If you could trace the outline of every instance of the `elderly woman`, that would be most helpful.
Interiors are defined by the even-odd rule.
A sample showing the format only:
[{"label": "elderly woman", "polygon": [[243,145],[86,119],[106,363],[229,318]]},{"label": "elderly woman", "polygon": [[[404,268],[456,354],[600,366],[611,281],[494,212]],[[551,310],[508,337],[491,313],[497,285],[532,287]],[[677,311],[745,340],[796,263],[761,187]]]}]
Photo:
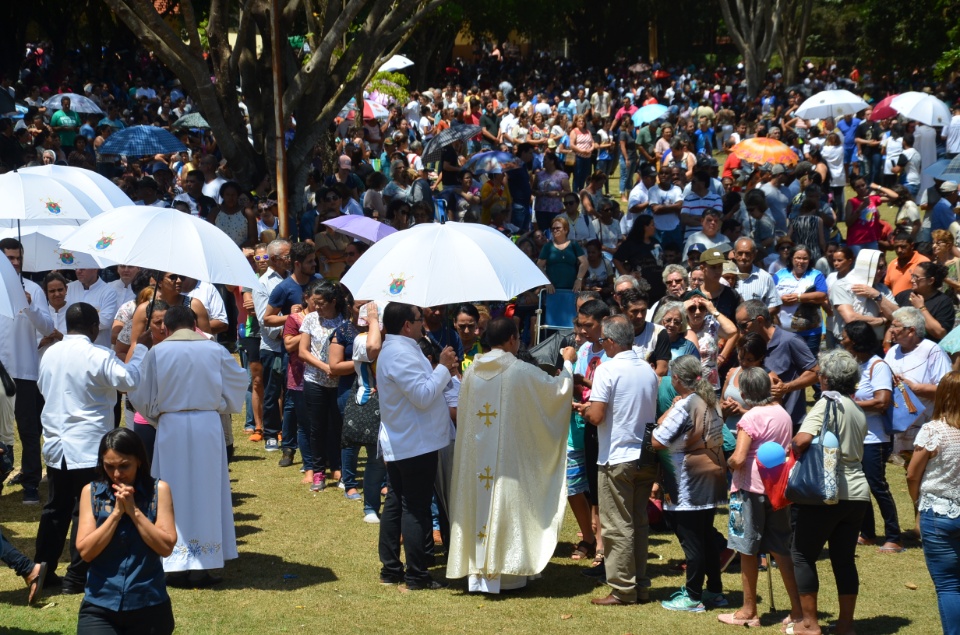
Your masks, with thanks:
[{"label": "elderly woman", "polygon": [[728,547],[740,553],[741,573],[743,588],[743,607],[736,612],[718,615],[718,621],[727,624],[759,628],[760,622],[757,612],[757,582],[759,567],[759,552],[772,554],[778,565],[791,603],[791,614],[788,621],[797,622],[801,617],[800,601],[792,563],[789,555],[791,538],[790,509],[786,507],[775,511],[772,506],[760,477],[756,459],[757,451],[763,443],[774,442],[786,449],[790,441],[793,421],[787,411],[772,399],[770,377],[761,367],[744,368],[739,375],[740,392],[748,411],[739,422],[735,449],[726,462],[732,472]]},{"label": "elderly woman", "polygon": [[827,299],[828,290],[826,280],[822,273],[811,266],[811,249],[802,244],[794,246],[790,257],[791,267],[782,269],[774,275],[774,282],[782,303],[779,314],[780,324],[784,330],[794,332],[801,337],[815,357],[820,351],[822,329],[821,306]]},{"label": "elderly woman", "polygon": [[669,264],[664,267],[662,277],[663,283],[666,290],[666,294],[662,299],[655,303],[650,308],[650,313],[656,315],[660,302],[673,301],[679,302],[688,290],[689,280],[689,276],[686,268],[678,264]]},{"label": "elderly woman", "polygon": [[793,452],[799,459],[807,451],[825,423],[828,400],[836,404],[836,420],[831,427],[836,426],[841,458],[838,481],[839,501],[833,505],[797,505],[792,553],[803,618],[792,625],[795,634],[818,635],[821,631],[818,622],[817,605],[819,585],[816,563],[825,544],[829,543],[829,553],[839,596],[839,616],[833,632],[840,634],[853,633],[853,618],[859,586],[855,557],[857,539],[870,498],[869,486],[861,465],[864,439],[867,432],[866,414],[852,399],[861,377],[861,369],[856,359],[845,350],[835,349],[821,354],[819,360],[819,379],[824,392],[808,413],[792,443]]},{"label": "elderly woman", "polygon": [[695,355],[699,360],[699,342],[697,336],[690,328],[687,319],[686,308],[683,302],[675,302],[671,301],[660,305],[654,317],[654,322],[663,326],[667,332],[670,342],[671,356],[674,360],[685,355]]},{"label": "elderly woman", "polygon": [[552,240],[544,245],[540,253],[537,264],[551,282],[547,287],[548,293],[553,293],[555,289],[571,289],[577,292],[581,290],[583,281],[587,274],[588,266],[586,254],[580,244],[569,239],[570,225],[566,218],[559,216],[553,220],[550,227]]},{"label": "elderly woman", "polygon": [[953,234],[946,230],[937,229],[932,232],[932,241],[933,253],[935,262],[945,267],[947,272],[941,291],[949,296],[954,297],[960,290],[960,258],[954,257],[955,240]]},{"label": "elderly woman", "polygon": [[718,354],[721,349],[721,342],[729,339],[738,333],[737,327],[732,321],[717,310],[712,301],[697,293],[684,302],[689,328],[698,340],[698,350],[702,366],[704,378],[719,392],[721,386],[718,365]]},{"label": "elderly woman", "polygon": [[[884,413],[891,407],[893,378],[890,368],[880,356],[882,349],[873,329],[862,322],[852,322],[845,327],[841,345],[860,363],[861,375],[854,400],[866,412],[867,430],[864,445],[862,466],[872,495],[876,500],[884,523],[885,539],[879,550],[884,553],[898,553],[902,551],[900,543],[900,531],[896,505],[885,476],[885,467],[893,447],[891,435],[887,433],[884,423]],[[874,545],[877,538],[872,504],[866,510],[858,541],[862,545]]]},{"label": "elderly woman", "polygon": [[725,462],[722,451],[722,421],[716,408],[716,396],[711,385],[703,379],[700,361],[692,355],[684,355],[670,362],[671,382],[679,398],[660,419],[652,437],[653,448],[666,451],[663,459],[662,483],[665,494],[664,509],[672,513],[674,526],[686,559],[686,583],[671,599],[660,604],[669,611],[703,612],[707,606],[725,605],[722,588],[719,547],[715,539],[713,521],[717,505],[726,502]]},{"label": "elderly woman", "polygon": [[960,399],[960,373],[951,372],[942,379],[935,396],[932,420],[924,425],[917,437],[913,457],[909,465],[907,477],[909,492],[920,513],[920,527],[926,563],[937,592],[938,604],[943,632],[947,635],[960,635],[960,562],[957,557],[960,552]]},{"label": "elderly woman", "polygon": [[[911,288],[897,294],[894,299],[897,305],[904,307],[914,307],[922,312],[928,338],[936,343],[942,340],[955,326],[954,294],[947,295],[941,289],[947,276],[947,268],[939,263],[927,261],[917,264],[910,276]],[[889,303],[881,303],[881,310],[893,308]]]}]

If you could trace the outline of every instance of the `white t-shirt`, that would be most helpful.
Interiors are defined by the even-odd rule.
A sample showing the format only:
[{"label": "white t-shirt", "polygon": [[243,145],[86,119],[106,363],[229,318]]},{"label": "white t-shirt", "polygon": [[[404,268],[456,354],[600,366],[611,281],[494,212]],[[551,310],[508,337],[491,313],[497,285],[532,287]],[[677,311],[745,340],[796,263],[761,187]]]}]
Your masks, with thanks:
[{"label": "white t-shirt", "polygon": [[[658,185],[648,190],[649,201],[651,205],[672,205],[682,200],[682,191],[677,185],[671,185],[671,189],[665,190]],[[660,214],[654,215],[654,224],[657,230],[662,231],[668,231],[675,230],[680,224],[679,212],[673,214]]]},{"label": "white t-shirt", "polygon": [[641,454],[645,424],[655,422],[658,378],[648,363],[641,359],[634,350],[622,352],[600,365],[594,374],[590,400],[607,404],[604,421],[598,427],[598,465],[615,465],[638,460]]},{"label": "white t-shirt", "polygon": [[901,156],[905,157],[906,163],[904,170],[904,178],[906,183],[919,186],[921,182],[921,157],[919,152],[914,148],[906,148],[902,150]]},{"label": "white t-shirt", "polygon": [[[874,398],[874,393],[878,390],[885,390],[892,391],[892,373],[890,367],[879,356],[875,355],[861,365],[861,378],[853,398],[858,401],[866,401]],[[884,431],[883,416],[874,411],[865,411],[868,430],[864,440],[864,444],[882,443],[889,442],[892,438]]]},{"label": "white t-shirt", "polygon": [[[916,348],[908,353],[903,353],[899,345],[895,345],[887,353],[885,360],[890,366],[894,374],[898,375],[915,382],[923,384],[937,384],[952,368],[950,359],[944,351],[935,343],[930,340],[924,339]],[[924,399],[918,395],[925,408],[925,412],[917,422],[916,427],[930,419],[933,409],[933,399]]]}]

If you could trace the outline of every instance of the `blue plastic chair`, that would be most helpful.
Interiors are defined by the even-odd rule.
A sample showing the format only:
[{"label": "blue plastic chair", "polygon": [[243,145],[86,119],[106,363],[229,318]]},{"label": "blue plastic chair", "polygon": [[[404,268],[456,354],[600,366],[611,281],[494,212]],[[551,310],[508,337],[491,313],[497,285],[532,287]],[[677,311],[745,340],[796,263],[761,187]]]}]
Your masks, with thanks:
[{"label": "blue plastic chair", "polygon": [[576,292],[569,290],[556,290],[552,295],[542,290],[539,296],[539,305],[537,311],[537,343],[545,331],[557,331],[571,334],[576,316]]}]

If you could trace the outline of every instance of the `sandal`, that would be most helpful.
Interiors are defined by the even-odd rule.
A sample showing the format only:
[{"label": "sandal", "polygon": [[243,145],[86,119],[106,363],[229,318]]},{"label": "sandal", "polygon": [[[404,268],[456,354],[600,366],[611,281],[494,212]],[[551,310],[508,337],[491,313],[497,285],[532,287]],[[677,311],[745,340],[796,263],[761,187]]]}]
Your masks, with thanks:
[{"label": "sandal", "polygon": [[591,568],[595,568],[599,566],[604,566],[604,554],[602,550],[597,550],[594,557],[593,561],[591,564]]},{"label": "sandal", "polygon": [[861,537],[858,537],[857,542],[858,546],[872,546],[876,544],[876,541],[873,539]]},{"label": "sandal", "polygon": [[575,547],[571,555],[571,559],[576,560],[581,560],[594,557],[596,553],[596,539],[591,543],[581,540]]},{"label": "sandal", "polygon": [[893,554],[902,553],[906,549],[903,547],[898,545],[889,547],[887,546],[882,546],[878,548],[878,553],[889,554]]},{"label": "sandal", "polygon": [[749,628],[754,628],[762,626],[758,617],[752,618],[740,618],[736,617],[736,613],[729,613],[727,614],[719,614],[717,617],[719,622],[730,625],[741,626]]},{"label": "sandal", "polygon": [[27,587],[29,592],[28,597],[28,605],[32,605],[35,600],[39,597],[43,589],[48,567],[47,563],[40,563],[40,569],[36,576],[26,580]]}]

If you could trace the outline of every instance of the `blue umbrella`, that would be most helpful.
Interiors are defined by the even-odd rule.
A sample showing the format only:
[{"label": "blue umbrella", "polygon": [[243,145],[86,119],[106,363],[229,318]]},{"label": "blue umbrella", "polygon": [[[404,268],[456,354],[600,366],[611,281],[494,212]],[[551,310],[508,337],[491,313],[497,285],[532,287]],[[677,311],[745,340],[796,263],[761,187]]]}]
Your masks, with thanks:
[{"label": "blue umbrella", "polygon": [[161,154],[168,154],[187,151],[187,147],[172,134],[166,130],[153,126],[138,125],[123,129],[110,135],[100,148],[101,154],[111,154],[137,157]]},{"label": "blue umbrella", "polygon": [[960,181],[960,156],[949,159],[941,159],[922,171],[922,174],[941,181]]},{"label": "blue umbrella", "polygon": [[632,114],[632,119],[635,126],[639,126],[661,118],[665,117],[669,109],[667,106],[659,104],[651,104],[640,108]]},{"label": "blue umbrella", "polygon": [[504,170],[509,170],[520,166],[522,162],[519,158],[509,152],[492,151],[478,153],[471,158],[460,168],[464,171],[469,171],[474,174],[483,174],[488,172],[494,168],[501,168]]},{"label": "blue umbrella", "polygon": [[88,114],[94,114],[103,112],[100,106],[91,99],[83,95],[72,93],[65,93],[61,94],[57,94],[47,99],[43,104],[48,110],[59,110],[62,108],[61,103],[62,98],[69,98],[71,102],[71,110],[79,113]]}]

